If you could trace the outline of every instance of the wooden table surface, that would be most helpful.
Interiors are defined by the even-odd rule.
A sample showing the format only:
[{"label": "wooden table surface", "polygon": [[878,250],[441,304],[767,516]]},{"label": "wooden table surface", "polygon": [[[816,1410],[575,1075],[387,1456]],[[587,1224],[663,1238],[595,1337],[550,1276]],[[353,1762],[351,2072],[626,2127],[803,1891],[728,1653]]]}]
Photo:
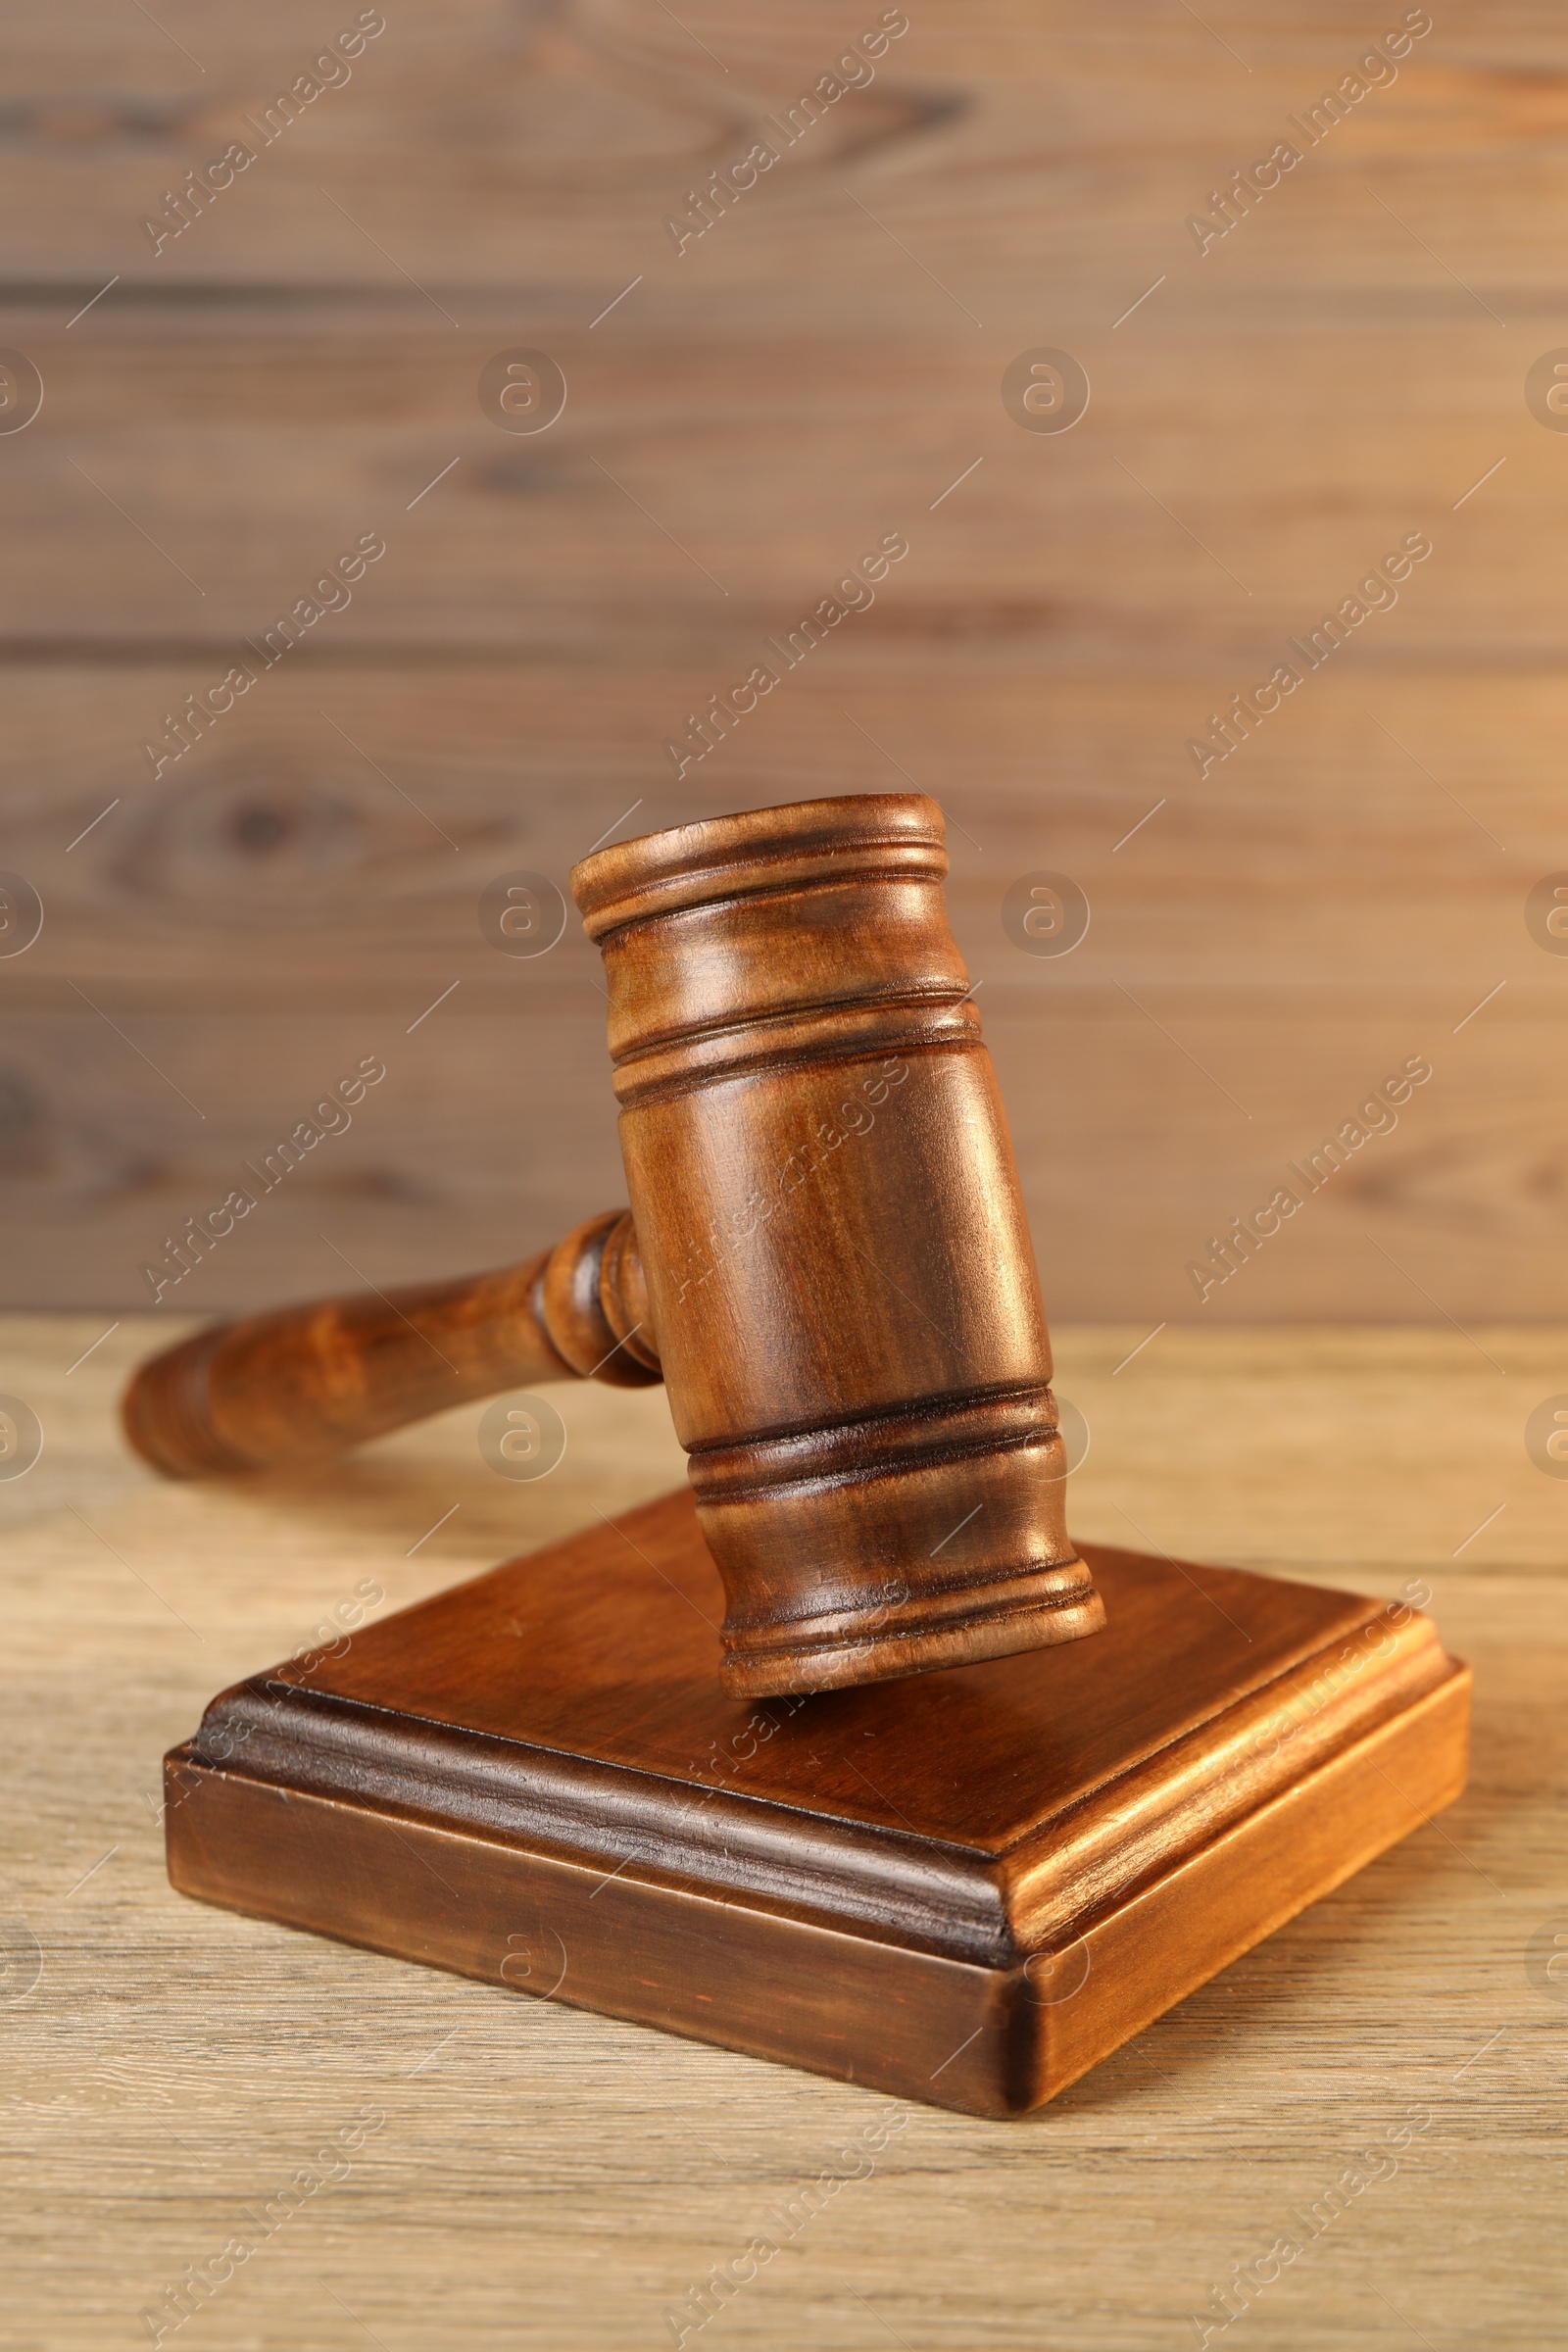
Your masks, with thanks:
[{"label": "wooden table surface", "polygon": [[[844,2153],[887,2108],[875,2095],[184,1902],[163,1877],[159,1759],[220,1686],[296,1648],[367,1581],[392,1608],[679,1482],[662,1392],[553,1391],[570,1436],[561,1469],[535,1486],[504,1485],[478,1457],[471,1407],[313,1478],[205,1491],[162,1487],[124,1454],[111,1415],[120,1380],[168,1322],[124,1320],[69,1374],[109,1317],[9,1317],[0,1384],[40,1415],[45,1451],[25,1478],[2,1485],[6,1806],[1,1836],[8,2344],[63,2352],[151,2341],[142,2314],[273,2205],[286,2218],[165,2344],[319,2352],[465,2345],[629,2352],[676,2341],[665,2313],[824,2172],[844,2183],[705,2330],[710,2345],[965,2352],[971,2347],[1179,2347],[1236,2265],[1252,2265],[1394,2126],[1412,2127],[1395,2172],[1380,2160],[1314,2243],[1232,2324],[1251,2352],[1294,2346],[1538,2348],[1560,2337],[1563,2295],[1561,2120],[1568,1993],[1544,1976],[1540,1932],[1568,1928],[1560,1803],[1565,1742],[1561,1538],[1568,1488],[1537,1470],[1522,1442],[1529,1411],[1568,1385],[1568,1332],[1162,1331],[1124,1365],[1143,1329],[1066,1327],[1056,1334],[1060,1385],[1093,1432],[1070,1494],[1076,1532],[1390,1594],[1424,1577],[1447,1644],[1477,1667],[1474,1783],[1462,1802],[1217,1979],[1032,2120],[1004,2126],[919,2108],[874,2160]],[[278,2206],[300,2169],[338,2177]],[[363,2129],[351,2157],[316,2161]]]}]

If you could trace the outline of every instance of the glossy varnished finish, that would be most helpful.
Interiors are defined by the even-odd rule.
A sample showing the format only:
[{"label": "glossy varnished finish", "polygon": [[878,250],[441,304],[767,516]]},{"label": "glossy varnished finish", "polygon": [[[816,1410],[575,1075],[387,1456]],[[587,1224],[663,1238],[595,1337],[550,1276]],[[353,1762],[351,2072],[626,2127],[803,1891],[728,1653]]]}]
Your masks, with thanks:
[{"label": "glossy varnished finish", "polygon": [[1091,1547],[1110,1620],[1102,1640],[875,1688],[737,1704],[718,1681],[721,1589],[686,1494],[676,1494],[356,1633],[345,1655],[309,1655],[223,1693],[169,1764],[169,1869],[183,1891],[384,1950],[933,2102],[997,2116],[1034,2108],[1235,1956],[1457,1795],[1464,1777],[1469,1677],[1411,1609],[1245,1574]]},{"label": "glossy varnished finish", "polygon": [[552,1250],[524,1264],[478,1277],[322,1300],[201,1332],[142,1365],[125,1390],[122,1419],[132,1446],[156,1468],[171,1476],[215,1474],[322,1458],[449,1406],[530,1383],[590,1375],[619,1386],[645,1385],[661,1378],[647,1331],[646,1298],[627,1214],[612,1211],[585,1222]]},{"label": "glossy varnished finish", "polygon": [[708,1540],[726,1582],[724,1686],[737,1696],[845,1687],[1072,1641],[1102,1628],[1104,1608],[1064,1529],[1065,1455],[1052,1395],[1049,1340],[1005,1118],[943,900],[947,861],[941,809],[922,795],[866,795],[763,809],[616,845],[577,866],[572,885],[610,979],[610,1042],[633,1217],[592,1219],[541,1261],[461,1283],[288,1309],[196,1337],[142,1369],[125,1398],[129,1438],[154,1466],[180,1475],[320,1457],[452,1403],[572,1371],[629,1385],[664,1376]]},{"label": "glossy varnished finish", "polygon": [[1004,1115],[942,897],[947,864],[941,809],[922,795],[870,795],[754,811],[612,846],[575,868],[572,889],[605,960],[623,1159],[676,1430],[688,1451],[702,1528],[726,1582],[724,1684],[736,1695],[841,1687],[1068,1641],[1099,1630],[1104,1613],[1063,1522],[1064,1448],[1056,1427],[1046,1324]]}]

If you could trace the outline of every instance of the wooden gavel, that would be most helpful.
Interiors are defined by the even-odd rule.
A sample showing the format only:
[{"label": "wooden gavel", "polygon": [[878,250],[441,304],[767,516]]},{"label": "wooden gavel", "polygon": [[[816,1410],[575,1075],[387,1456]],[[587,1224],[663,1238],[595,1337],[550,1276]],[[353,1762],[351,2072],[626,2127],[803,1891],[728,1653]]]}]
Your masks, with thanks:
[{"label": "wooden gavel", "polygon": [[542,1257],[493,1275],[285,1309],[198,1334],[140,1368],[123,1401],[129,1440],[162,1472],[183,1476],[318,1458],[460,1401],[574,1374],[630,1386],[664,1380],[704,1533],[726,1586],[722,1686],[737,1697],[859,1684],[1065,1642],[1099,1630],[1104,1609],[1063,1527],[1064,1453],[1050,1389],[1050,1344],[1004,1115],[942,897],[948,864],[940,808],[922,795],[820,800],[694,824],[602,850],[574,868],[571,888],[605,963],[622,1152],[632,1210],[594,1217]]}]

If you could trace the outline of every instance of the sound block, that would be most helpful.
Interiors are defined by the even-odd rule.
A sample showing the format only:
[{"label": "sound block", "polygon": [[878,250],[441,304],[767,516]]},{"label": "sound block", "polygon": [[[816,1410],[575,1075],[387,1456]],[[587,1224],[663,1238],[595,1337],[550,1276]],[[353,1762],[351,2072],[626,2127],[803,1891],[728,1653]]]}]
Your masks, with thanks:
[{"label": "sound block", "polygon": [[968,2113],[1012,2117],[1040,2105],[1249,1947],[1452,1800],[1464,1781],[1470,1679],[1420,1614],[1332,1591],[1095,1546],[1084,1549],[1108,1609],[1104,1633],[1060,1647],[810,1697],[727,1701],[717,1683],[722,1591],[685,1491],[494,1571],[222,1693],[167,1764],[169,1874],[182,1892],[401,1957]]}]

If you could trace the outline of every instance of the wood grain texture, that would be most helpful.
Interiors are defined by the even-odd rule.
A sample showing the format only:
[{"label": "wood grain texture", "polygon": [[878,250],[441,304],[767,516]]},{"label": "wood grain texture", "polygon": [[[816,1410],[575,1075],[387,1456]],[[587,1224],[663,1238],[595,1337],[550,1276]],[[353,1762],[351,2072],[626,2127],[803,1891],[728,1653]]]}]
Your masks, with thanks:
[{"label": "wood grain texture", "polygon": [[1051,1349],[1004,1111],[943,902],[947,859],[941,808],[924,795],[821,798],[657,834],[601,850],[572,870],[572,890],[607,971],[618,1130],[653,1331],[705,1538],[725,1583],[723,1687],[732,1697],[830,1690],[1079,1640],[1102,1629],[1104,1613],[1061,1518],[1067,1456],[1050,1389]]},{"label": "wood grain texture", "polygon": [[336,1648],[362,1580],[386,1592],[372,1618],[669,1488],[681,1469],[662,1394],[556,1389],[572,1440],[556,1476],[519,1491],[484,1469],[469,1407],[328,1473],[206,1492],[161,1485],[120,1446],[113,1412],[120,1382],[166,1325],[126,1323],[67,1378],[108,1318],[8,1320],[5,1385],[34,1402],[46,1450],[27,1478],[3,1485],[7,1915],[38,1938],[43,1973],[6,2012],[8,2325],[21,2341],[75,2352],[136,2337],[139,2312],[222,2245],[368,2107],[384,2114],[332,2190],[313,2194],[175,2341],[346,2352],[368,2326],[395,2352],[460,2332],[481,2347],[609,2352],[671,2341],[663,2316],[827,2172],[845,2181],[706,2334],[764,2352],[808,2338],[831,2352],[867,2352],[893,2328],[917,2352],[981,2341],[1027,2352],[1057,2333],[1115,2352],[1163,2352],[1238,2265],[1250,2265],[1393,2126],[1413,2137],[1262,2296],[1245,2326],[1301,2352],[1380,2352],[1406,2333],[1380,2296],[1446,2352],[1470,2338],[1539,2352],[1561,2307],[1560,2001],[1526,1970],[1531,1939],[1564,1910],[1556,1817],[1565,1757],[1560,1485],[1540,1475],[1519,1444],[1525,1409],[1564,1387],[1563,1330],[1485,1330],[1502,1379],[1454,1333],[1166,1332],[1117,1374],[1143,1330],[1054,1329],[1059,1381],[1095,1433],[1069,1493],[1076,1535],[1393,1596],[1423,1576],[1445,1642],[1477,1667],[1474,1774],[1461,1802],[1229,1969],[1023,2126],[921,2111],[875,2150],[881,2096],[189,1904],[166,1885],[157,1768],[216,1689],[289,1651]]},{"label": "wood grain texture", "polygon": [[[1527,370],[1568,340],[1553,237],[1568,74],[1563,24],[1537,0],[1460,0],[1231,233],[1200,256],[1186,220],[1366,52],[1361,11],[1040,9],[930,9],[717,225],[678,256],[662,221],[830,64],[861,23],[813,4],[776,23],[732,0],[674,18],[642,0],[519,9],[416,2],[180,236],[154,253],[140,219],[308,65],[325,24],[292,4],[244,24],[177,0],[169,12],[4,13],[13,65],[0,183],[25,232],[4,289],[0,341],[31,355],[46,381],[40,416],[0,442],[5,859],[44,896],[44,936],[0,971],[11,1023],[0,1079],[7,1296],[39,1303],[146,1300],[140,1266],[351,1049],[411,1034],[376,1110],[178,1301],[237,1309],[332,1287],[324,1229],[384,1287],[526,1255],[616,1190],[590,1047],[598,1000],[584,943],[510,964],[479,934],[477,902],[498,873],[565,870],[636,802],[631,830],[830,790],[920,787],[954,818],[956,923],[1004,1082],[1054,1312],[1161,1318],[1561,1316],[1565,1140],[1552,1067],[1564,969],[1524,929],[1528,890],[1568,863],[1559,810],[1562,444],[1524,404]],[[1436,1081],[1280,1244],[1200,1307],[1184,1268],[1408,1053],[1434,1057]],[[911,554],[719,749],[676,780],[664,746],[889,529]],[[1239,751],[1200,779],[1185,745],[1414,528],[1434,553]],[[142,747],[367,530],[388,550],[292,652],[156,781]],[[1073,956],[1027,964],[998,921],[1006,887],[1040,868],[1075,875],[1095,917]],[[503,434],[478,406],[481,366],[520,342],[556,353],[571,396],[547,434]],[[1076,353],[1094,399],[1070,434],[1021,432],[999,398],[1004,368],[1041,344]]]},{"label": "wood grain texture", "polygon": [[[129,1443],[154,1468],[171,1477],[231,1474],[326,1458],[462,1401],[575,1375],[632,1387],[657,1383],[659,1367],[644,1340],[647,1301],[627,1211],[610,1211],[588,1221],[539,1258],[490,1274],[388,1294],[376,1292],[295,1305],[199,1332],[141,1365],[122,1399],[122,1420]],[[266,1198],[258,1178],[258,1194],[244,1194],[246,1216]]]},{"label": "wood grain texture", "polygon": [[[837,1689],[1078,1640],[1102,1628],[1103,1611],[1061,1520],[1067,1454],[1054,1421],[1049,1343],[1006,1122],[941,895],[948,864],[940,808],[905,793],[815,800],[637,839],[597,853],[572,870],[572,888],[607,970],[621,1146],[633,1209],[587,1221],[538,1261],[445,1286],[291,1305],[182,1341],[141,1368],[122,1403],[126,1437],[152,1465],[174,1476],[263,1468],[339,1451],[454,1402],[571,1371],[632,1387],[662,1376],[689,1465],[702,1533],[726,1586],[722,1684],[732,1697]],[[224,1204],[220,1242],[293,1169],[280,1153]],[[182,1279],[217,1242],[195,1221],[172,1250]],[[293,1162],[325,1139],[303,1125]],[[319,1107],[330,1132],[345,1109],[335,1095]]]},{"label": "wood grain texture", "polygon": [[1064,1654],[994,1657],[902,1687],[814,1693],[786,1708],[730,1691],[719,1583],[689,1492],[669,1495],[353,1637],[341,1663],[312,1652],[215,1697],[194,1737],[165,1759],[170,1878],[181,1892],[385,1952],[805,2067],[894,2095],[999,2118],[1029,2113],[1273,1930],[1455,1799],[1466,1776],[1470,1678],[1411,1606],[1093,1546],[1085,1555],[1109,1617],[1098,1641]]},{"label": "wood grain texture", "polygon": [[[521,684],[470,666],[442,680],[350,675],[325,709],[465,849],[456,858],[320,718],[313,679],[286,680],[232,761],[215,735],[172,800],[139,803],[64,854],[118,791],[112,763],[182,674],[164,671],[153,697],[119,671],[71,681],[75,740],[93,748],[92,790],[70,792],[69,746],[48,720],[53,672],[16,687],[18,767],[32,777],[9,857],[36,876],[50,913],[37,946],[0,968],[10,1000],[2,1113],[8,1294],[127,1305],[149,1297],[139,1266],[302,1117],[317,1090],[373,1049],[390,1072],[349,1133],[331,1140],[166,1306],[238,1309],[332,1289],[341,1271],[322,1229],[385,1288],[539,1250],[620,1185],[592,947],[572,932],[534,962],[499,955],[478,929],[480,893],[496,874],[538,868],[564,893],[569,863],[653,782],[634,821],[671,822],[814,786],[828,730],[855,789],[905,779],[843,716],[847,707],[951,811],[953,919],[1006,1095],[1050,1308],[1158,1319],[1198,1312],[1183,1265],[1413,1051],[1433,1058],[1437,1077],[1248,1275],[1208,1299],[1207,1317],[1265,1321],[1305,1300],[1315,1313],[1396,1320],[1435,1309],[1363,1240],[1368,1230],[1461,1320],[1568,1305],[1560,1250],[1568,1129],[1542,1073],[1556,1050],[1561,969],[1524,931],[1529,883],[1554,866],[1554,745],[1568,709],[1549,681],[1510,688],[1508,738],[1457,682],[1408,683],[1371,708],[1454,790],[1472,773],[1504,802],[1505,860],[1366,717],[1349,675],[1298,714],[1286,752],[1258,740],[1255,777],[1222,766],[1115,853],[1114,845],[1165,793],[1191,705],[1178,683],[1141,691],[1135,732],[1109,760],[1119,700],[1107,685],[1052,688],[1045,780],[1037,745],[1047,698],[1014,679],[875,680],[845,701],[840,678],[793,680],[727,775],[684,803],[629,753],[618,774],[602,748],[701,700],[727,671]],[[1095,920],[1073,956],[1034,964],[1002,931],[1000,900],[1015,875],[1056,863],[1083,880]],[[510,741],[534,728],[562,744],[563,793],[533,764],[521,795],[506,782]],[[474,748],[466,781],[444,783],[455,707]],[[300,787],[324,738],[333,765],[318,792]],[[968,782],[977,746],[995,773]]]}]

